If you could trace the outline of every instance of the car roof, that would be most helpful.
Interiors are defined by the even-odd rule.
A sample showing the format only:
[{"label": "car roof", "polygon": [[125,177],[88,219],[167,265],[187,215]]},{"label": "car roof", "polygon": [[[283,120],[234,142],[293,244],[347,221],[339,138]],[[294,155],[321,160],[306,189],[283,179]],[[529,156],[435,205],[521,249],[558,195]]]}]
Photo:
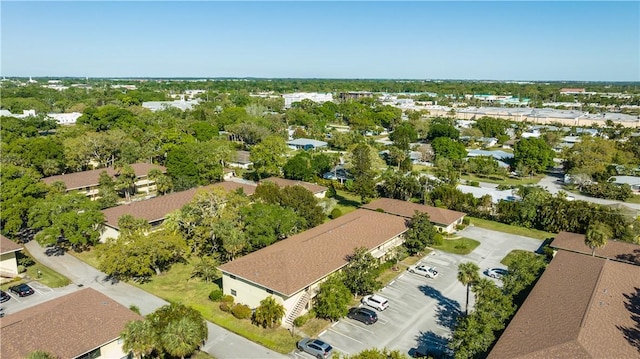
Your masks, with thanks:
[{"label": "car roof", "polygon": [[374,299],[378,301],[387,301],[387,299],[378,295],[374,294],[369,297],[372,299]]},{"label": "car roof", "polygon": [[315,339],[310,342],[313,343],[314,343],[324,348],[325,347],[332,347],[329,344],[319,339]]},{"label": "car roof", "polygon": [[377,315],[376,312],[368,308],[362,307],[358,307],[357,309],[362,312],[365,312],[371,314]]}]

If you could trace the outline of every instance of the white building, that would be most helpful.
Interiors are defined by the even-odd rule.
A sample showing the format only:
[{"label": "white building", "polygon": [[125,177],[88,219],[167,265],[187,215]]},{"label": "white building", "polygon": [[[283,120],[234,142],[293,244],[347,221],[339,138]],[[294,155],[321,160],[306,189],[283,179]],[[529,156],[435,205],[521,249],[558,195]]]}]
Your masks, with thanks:
[{"label": "white building", "polygon": [[58,124],[63,125],[74,125],[79,117],[82,116],[82,113],[77,112],[74,112],[70,113],[50,113],[46,116],[56,121]]},{"label": "white building", "polygon": [[292,104],[296,102],[300,102],[303,100],[307,99],[317,103],[322,103],[330,101],[333,101],[333,95],[330,93],[293,93],[289,94],[284,94],[281,96],[285,99],[284,108],[286,109],[290,108]]}]

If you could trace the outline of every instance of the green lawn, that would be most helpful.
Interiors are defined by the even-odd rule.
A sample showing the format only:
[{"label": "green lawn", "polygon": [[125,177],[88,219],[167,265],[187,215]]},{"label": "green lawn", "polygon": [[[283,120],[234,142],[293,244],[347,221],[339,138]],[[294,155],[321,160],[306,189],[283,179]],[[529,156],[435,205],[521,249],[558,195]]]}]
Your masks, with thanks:
[{"label": "green lawn", "polygon": [[549,232],[542,231],[534,229],[530,229],[522,227],[510,225],[488,220],[468,216],[466,217],[470,219],[470,223],[478,227],[501,232],[533,238],[541,240],[552,237],[555,237],[556,234]]},{"label": "green lawn", "polygon": [[462,237],[457,239],[444,239],[442,246],[434,246],[434,248],[447,252],[456,254],[465,255],[470,253],[481,243],[477,241],[472,239]]},{"label": "green lawn", "polygon": [[514,256],[518,253],[527,253],[531,255],[532,256],[537,256],[536,254],[530,251],[522,250],[513,250],[502,259],[500,263],[508,267],[512,262],[514,260]]},{"label": "green lawn", "polygon": [[633,196],[625,201],[627,203],[633,203],[640,204],[640,195],[631,195]]},{"label": "green lawn", "polygon": [[[24,277],[22,280],[18,280],[5,284],[0,287],[4,290],[7,290],[11,286],[35,280],[51,288],[55,288],[64,287],[72,282],[66,277],[43,265],[34,259],[35,264],[26,268],[27,269]],[[23,250],[28,254],[28,250],[24,249]]]},{"label": "green lawn", "polygon": [[355,210],[361,205],[361,202],[359,196],[355,195],[343,190],[337,190],[335,198],[338,202],[336,208],[340,209],[343,215]]},{"label": "green lawn", "polygon": [[461,180],[468,181],[474,181],[490,183],[498,184],[511,185],[522,185],[537,184],[544,176],[544,174],[540,174],[535,176],[518,178],[510,177],[497,178],[493,178],[483,177],[472,174],[466,175],[461,175]]}]

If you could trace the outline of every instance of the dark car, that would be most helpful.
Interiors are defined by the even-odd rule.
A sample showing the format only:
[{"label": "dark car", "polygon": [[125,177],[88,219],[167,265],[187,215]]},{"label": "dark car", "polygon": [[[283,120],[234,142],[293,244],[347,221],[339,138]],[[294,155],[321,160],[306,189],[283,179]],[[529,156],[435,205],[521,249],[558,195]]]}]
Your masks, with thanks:
[{"label": "dark car", "polygon": [[9,289],[12,293],[16,294],[21,297],[29,296],[30,295],[34,294],[34,290],[29,286],[25,283],[10,287]]},{"label": "dark car", "polygon": [[443,344],[437,344],[433,343],[428,345],[422,345],[415,349],[412,355],[415,358],[424,358],[445,359],[454,358],[453,351]]},{"label": "dark car", "polygon": [[377,313],[371,309],[359,307],[355,307],[350,309],[347,316],[352,319],[357,320],[364,323],[368,325],[375,323],[378,319]]},{"label": "dark car", "polygon": [[1,290],[0,291],[0,303],[3,303],[11,299],[11,297],[5,292]]},{"label": "dark car", "polygon": [[304,338],[297,343],[297,348],[302,351],[303,351],[312,355],[318,359],[325,359],[331,356],[333,349],[331,345],[323,341],[318,339]]}]

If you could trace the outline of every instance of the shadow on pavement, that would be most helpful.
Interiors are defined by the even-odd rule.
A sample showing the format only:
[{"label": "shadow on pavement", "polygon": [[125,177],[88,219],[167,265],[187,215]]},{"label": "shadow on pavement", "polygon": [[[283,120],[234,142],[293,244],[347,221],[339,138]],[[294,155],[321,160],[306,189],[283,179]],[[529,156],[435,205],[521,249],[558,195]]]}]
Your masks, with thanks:
[{"label": "shadow on pavement", "polygon": [[416,348],[412,348],[408,353],[411,357],[421,357],[442,358],[447,358],[452,357],[452,352],[447,347],[449,339],[437,334],[432,331],[425,332],[421,332],[416,337]]},{"label": "shadow on pavement", "polygon": [[446,297],[439,291],[429,286],[423,285],[418,288],[427,296],[437,300],[436,318],[438,324],[449,329],[453,330],[457,319],[461,312],[460,304],[456,301]]}]

